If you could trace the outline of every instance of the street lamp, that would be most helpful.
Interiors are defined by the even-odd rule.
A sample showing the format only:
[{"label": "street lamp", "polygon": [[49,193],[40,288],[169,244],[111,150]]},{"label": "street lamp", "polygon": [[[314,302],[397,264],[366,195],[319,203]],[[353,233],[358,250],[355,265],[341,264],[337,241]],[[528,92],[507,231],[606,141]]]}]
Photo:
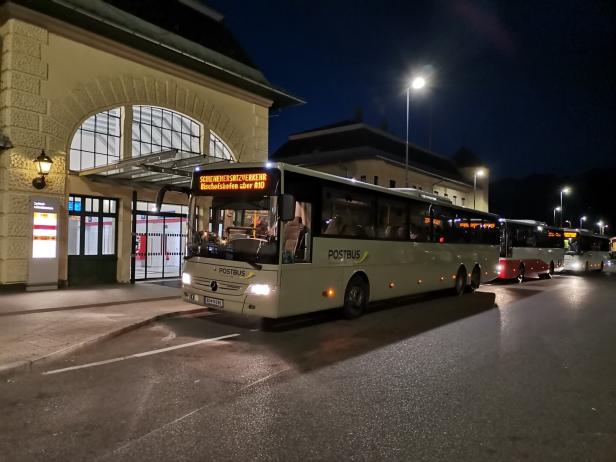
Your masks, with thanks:
[{"label": "street lamp", "polygon": [[37,189],[42,189],[46,186],[45,177],[50,172],[53,162],[51,158],[46,155],[43,149],[40,154],[33,161],[35,165],[37,173],[41,176],[32,179],[32,185]]},{"label": "street lamp", "polygon": [[583,222],[588,219],[587,218],[586,216],[582,216],[581,218],[580,216],[580,229],[582,229],[583,223]]},{"label": "street lamp", "polygon": [[425,78],[421,76],[415,76],[409,83],[406,90],[406,133],[405,156],[405,188],[409,186],[408,170],[409,158],[409,131],[410,109],[410,95],[411,89],[417,91],[418,91],[424,88],[427,82]]},{"label": "street lamp", "polygon": [[603,221],[599,221],[597,224],[598,228],[599,226],[600,234],[603,234],[603,225],[604,227]]},{"label": "street lamp", "polygon": [[560,202],[561,216],[560,225],[562,228],[563,222],[564,211],[563,206],[563,194],[569,194],[571,190],[572,189],[567,186],[566,186],[560,190]]},{"label": "street lamp", "polygon": [[554,208],[553,211],[554,218],[553,219],[554,226],[556,226],[556,212],[560,212],[561,211],[561,207],[558,207],[558,206]]},{"label": "street lamp", "polygon": [[475,170],[474,175],[474,187],[473,192],[474,190],[473,203],[473,209],[476,209],[476,193],[477,177],[481,177],[485,176],[486,173],[484,169],[480,168]]}]

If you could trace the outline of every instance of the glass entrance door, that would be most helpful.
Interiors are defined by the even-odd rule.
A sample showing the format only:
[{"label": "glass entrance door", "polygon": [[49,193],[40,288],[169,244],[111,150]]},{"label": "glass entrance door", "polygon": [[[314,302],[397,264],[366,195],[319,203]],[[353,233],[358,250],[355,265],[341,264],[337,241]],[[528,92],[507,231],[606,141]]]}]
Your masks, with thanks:
[{"label": "glass entrance door", "polygon": [[138,210],[134,217],[136,221],[136,246],[132,261],[135,269],[135,280],[171,278],[177,278],[181,275],[187,224],[186,206],[163,204],[161,212],[154,212],[154,204],[140,201],[138,205]]}]

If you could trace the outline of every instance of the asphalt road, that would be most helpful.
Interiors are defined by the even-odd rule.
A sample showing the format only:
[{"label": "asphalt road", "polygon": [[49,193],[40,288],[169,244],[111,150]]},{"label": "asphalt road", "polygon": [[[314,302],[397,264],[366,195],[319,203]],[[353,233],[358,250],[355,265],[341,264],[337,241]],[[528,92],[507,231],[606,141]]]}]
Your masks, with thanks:
[{"label": "asphalt road", "polygon": [[149,461],[154,460],[327,460],[383,460],[420,461],[455,460],[612,461],[616,459],[616,274],[584,276],[560,275],[551,280],[483,286],[481,292],[458,298],[441,294],[377,306],[363,318],[347,322],[330,313],[298,319],[271,332],[262,332],[254,321],[223,314],[169,320],[132,332],[47,364],[33,372],[4,379],[0,386],[0,461],[53,460]]}]

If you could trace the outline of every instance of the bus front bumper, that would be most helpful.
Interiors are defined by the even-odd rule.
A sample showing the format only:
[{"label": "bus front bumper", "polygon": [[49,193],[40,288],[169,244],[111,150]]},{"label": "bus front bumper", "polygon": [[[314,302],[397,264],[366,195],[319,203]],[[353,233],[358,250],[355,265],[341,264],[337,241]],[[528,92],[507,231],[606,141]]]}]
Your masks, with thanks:
[{"label": "bus front bumper", "polygon": [[276,309],[277,301],[277,294],[273,293],[267,296],[244,295],[238,296],[231,296],[227,295],[223,296],[213,293],[204,293],[186,288],[183,289],[183,298],[186,302],[209,308],[213,310],[249,315],[273,318],[278,317]]}]

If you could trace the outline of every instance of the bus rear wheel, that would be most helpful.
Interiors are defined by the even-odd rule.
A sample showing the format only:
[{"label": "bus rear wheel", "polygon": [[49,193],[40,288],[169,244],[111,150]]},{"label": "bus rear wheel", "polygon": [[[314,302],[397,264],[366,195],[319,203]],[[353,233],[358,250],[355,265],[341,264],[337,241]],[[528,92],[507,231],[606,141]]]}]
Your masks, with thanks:
[{"label": "bus rear wheel", "polygon": [[586,273],[590,272],[590,265],[588,261],[586,261],[585,264],[584,270]]},{"label": "bus rear wheel", "polygon": [[554,275],[555,273],[555,265],[553,261],[550,262],[549,273],[550,275]]},{"label": "bus rear wheel", "polygon": [[456,276],[454,290],[453,288],[454,295],[461,296],[464,292],[466,287],[467,277],[467,273],[465,267],[460,267]]},{"label": "bus rear wheel", "polygon": [[604,270],[604,263],[602,260],[599,268],[597,271],[598,272],[603,272]]},{"label": "bus rear wheel", "polygon": [[481,281],[481,271],[479,267],[475,266],[471,274],[471,281],[469,286],[467,286],[466,291],[469,293],[473,293],[479,288]]},{"label": "bus rear wheel", "polygon": [[364,313],[368,303],[369,295],[369,285],[361,276],[353,276],[347,285],[344,298],[343,313],[346,319],[354,319],[359,317]]},{"label": "bus rear wheel", "polygon": [[522,283],[524,281],[525,273],[525,268],[523,264],[521,264],[518,269],[518,277],[517,275],[516,280],[518,283]]}]

